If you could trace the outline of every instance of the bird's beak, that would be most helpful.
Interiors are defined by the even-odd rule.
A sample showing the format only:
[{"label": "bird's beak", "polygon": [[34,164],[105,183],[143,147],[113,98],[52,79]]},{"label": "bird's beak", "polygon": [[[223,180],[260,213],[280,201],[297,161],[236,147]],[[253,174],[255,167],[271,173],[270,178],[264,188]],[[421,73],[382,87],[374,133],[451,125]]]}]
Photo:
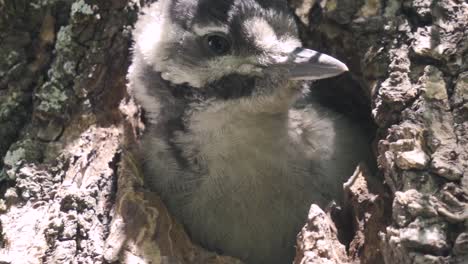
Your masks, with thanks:
[{"label": "bird's beak", "polygon": [[297,48],[289,54],[286,64],[289,70],[289,75],[291,80],[314,80],[327,78],[331,77],[336,76],[345,72],[348,71],[348,67],[342,62],[330,56],[313,50],[302,48]]}]

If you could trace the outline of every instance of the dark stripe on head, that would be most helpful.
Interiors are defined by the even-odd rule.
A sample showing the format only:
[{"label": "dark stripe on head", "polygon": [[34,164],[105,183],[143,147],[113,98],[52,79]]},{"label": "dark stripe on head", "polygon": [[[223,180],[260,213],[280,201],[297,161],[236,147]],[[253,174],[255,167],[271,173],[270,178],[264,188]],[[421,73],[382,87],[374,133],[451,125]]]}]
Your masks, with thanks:
[{"label": "dark stripe on head", "polygon": [[223,23],[223,24],[227,23],[227,14],[234,4],[234,0],[174,0],[171,5],[171,19],[175,22],[181,26],[186,30],[190,28],[195,24],[202,24]]},{"label": "dark stripe on head", "polygon": [[212,22],[226,24],[228,21],[228,11],[232,8],[234,4],[234,0],[215,0],[217,1],[209,0],[200,0],[198,6],[196,13],[196,19],[194,19],[193,23],[205,24],[214,23]]},{"label": "dark stripe on head", "polygon": [[[172,14],[172,19],[186,29],[190,28],[194,24],[204,24],[211,23],[214,21],[226,24],[228,21],[228,13],[233,7],[243,11],[249,10],[255,12],[255,9],[265,9],[272,8],[277,10],[288,11],[287,0],[173,0],[171,6]],[[256,5],[260,8],[255,8]]]}]

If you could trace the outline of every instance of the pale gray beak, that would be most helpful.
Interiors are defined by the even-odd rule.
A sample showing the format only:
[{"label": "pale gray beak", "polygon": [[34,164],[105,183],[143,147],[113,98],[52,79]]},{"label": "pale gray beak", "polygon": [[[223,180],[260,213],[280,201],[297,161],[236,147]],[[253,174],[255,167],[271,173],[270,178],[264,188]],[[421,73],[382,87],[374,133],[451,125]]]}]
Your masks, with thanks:
[{"label": "pale gray beak", "polygon": [[302,48],[296,48],[290,55],[288,59],[287,63],[289,70],[291,80],[314,80],[327,78],[339,75],[347,71],[348,71],[348,67],[342,62],[330,56],[313,50]]}]

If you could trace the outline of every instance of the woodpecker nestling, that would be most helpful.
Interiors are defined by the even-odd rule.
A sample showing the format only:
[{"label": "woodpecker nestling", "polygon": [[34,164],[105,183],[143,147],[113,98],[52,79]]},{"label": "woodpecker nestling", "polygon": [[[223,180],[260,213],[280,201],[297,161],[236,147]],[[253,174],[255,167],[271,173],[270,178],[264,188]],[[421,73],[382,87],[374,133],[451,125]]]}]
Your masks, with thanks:
[{"label": "woodpecker nestling", "polygon": [[289,12],[286,0],[160,0],[146,8],[137,23],[134,32],[133,62],[129,72],[129,87],[144,110],[146,119],[146,130],[141,140],[140,153],[148,186],[159,193],[172,213],[181,221],[194,241],[209,249],[240,258],[248,263],[290,263],[294,255],[295,237],[306,218],[309,206],[314,203],[324,206],[332,200],[339,200],[343,182],[349,177],[364,154],[360,149],[366,144],[360,132],[350,121],[327,109],[302,99],[308,90],[300,80],[314,80],[335,76],[347,71],[347,67],[341,62],[325,54],[302,48],[293,16]]}]

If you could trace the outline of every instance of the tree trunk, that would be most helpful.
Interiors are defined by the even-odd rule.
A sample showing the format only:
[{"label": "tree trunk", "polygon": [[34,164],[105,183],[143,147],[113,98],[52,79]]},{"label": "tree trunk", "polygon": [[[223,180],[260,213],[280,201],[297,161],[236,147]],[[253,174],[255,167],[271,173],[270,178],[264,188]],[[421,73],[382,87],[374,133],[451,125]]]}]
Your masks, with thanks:
[{"label": "tree trunk", "polygon": [[[373,118],[378,127],[375,142],[377,162],[392,202],[390,209],[385,206],[385,192],[374,192],[374,199],[369,199],[368,191],[359,190],[359,183],[351,188],[351,199],[355,221],[355,236],[350,245],[349,253],[355,252],[353,246],[358,245],[360,261],[367,263],[381,263],[380,257],[387,263],[468,263],[468,234],[467,230],[468,210],[468,183],[466,173],[468,165],[468,21],[468,3],[464,1],[447,0],[389,1],[338,1],[292,1],[304,27],[303,33],[308,44],[344,59],[351,70],[353,80],[370,98]],[[376,197],[383,198],[383,203],[377,202]],[[321,19],[318,27],[316,22]]]},{"label": "tree trunk", "polygon": [[[191,243],[180,224],[171,217],[157,195],[144,189],[138,162],[130,153],[144,127],[140,118],[140,111],[126,91],[126,74],[129,63],[131,31],[141,5],[151,1],[105,0],[0,0],[0,145],[1,211],[0,263],[241,263],[233,258],[218,256]],[[359,261],[366,263],[466,263],[468,259],[468,181],[466,175],[468,162],[468,2],[453,0],[386,1],[382,0],[352,1],[340,0],[289,0],[298,18],[304,43],[310,47],[336,56],[348,64],[352,74],[317,83],[317,89],[330,106],[346,111],[373,131],[376,123],[374,144],[379,173],[360,167],[343,188],[348,195],[347,211],[353,220],[351,225],[339,220],[333,208],[328,216],[318,206],[312,206],[307,223],[298,238],[296,263],[338,263]]]}]

